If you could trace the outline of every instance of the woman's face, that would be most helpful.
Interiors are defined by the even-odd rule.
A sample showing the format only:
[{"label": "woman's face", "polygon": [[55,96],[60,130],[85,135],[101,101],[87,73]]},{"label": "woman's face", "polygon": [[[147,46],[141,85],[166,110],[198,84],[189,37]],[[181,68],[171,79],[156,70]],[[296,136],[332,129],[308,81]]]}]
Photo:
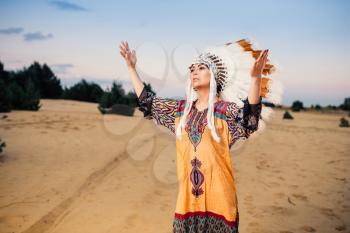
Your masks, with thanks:
[{"label": "woman's face", "polygon": [[190,71],[190,76],[192,84],[192,87],[196,90],[203,88],[209,88],[210,86],[210,73],[209,69],[206,64],[200,63],[198,64],[194,64],[189,67]]}]

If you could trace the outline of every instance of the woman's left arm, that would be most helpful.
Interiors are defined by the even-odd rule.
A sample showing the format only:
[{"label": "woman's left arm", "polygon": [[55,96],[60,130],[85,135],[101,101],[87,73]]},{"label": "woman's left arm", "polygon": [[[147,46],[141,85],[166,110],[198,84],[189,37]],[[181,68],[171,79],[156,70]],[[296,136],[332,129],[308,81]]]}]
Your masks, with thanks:
[{"label": "woman's left arm", "polygon": [[261,52],[253,67],[252,66],[251,75],[251,82],[249,91],[248,96],[248,100],[250,104],[258,104],[261,100],[260,96],[261,94],[261,78],[263,70],[267,60],[268,53],[268,49]]},{"label": "woman's left arm", "polygon": [[262,104],[261,101],[262,99],[260,91],[261,87],[261,80],[262,72],[266,63],[268,50],[264,50],[256,61],[251,71],[251,83],[248,95],[243,101],[244,104],[242,108],[238,107],[236,103],[232,102],[228,104],[226,112],[227,121],[229,129],[230,135],[230,146],[232,146],[234,142],[241,138],[246,139],[253,133],[258,129],[259,120],[262,108]]}]

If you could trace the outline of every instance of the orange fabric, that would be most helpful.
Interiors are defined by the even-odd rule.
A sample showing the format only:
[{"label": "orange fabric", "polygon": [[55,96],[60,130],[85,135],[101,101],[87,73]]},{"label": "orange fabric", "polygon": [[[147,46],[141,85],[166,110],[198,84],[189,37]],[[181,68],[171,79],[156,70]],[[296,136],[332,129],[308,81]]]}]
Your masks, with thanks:
[{"label": "orange fabric", "polygon": [[[212,137],[209,129],[206,126],[195,152],[193,146],[189,138],[189,134],[183,128],[182,133],[182,140],[176,139],[177,163],[177,172],[179,184],[179,190],[175,213],[180,214],[184,214],[189,212],[208,211],[222,216],[228,221],[235,221],[237,212],[237,200],[234,173],[231,163],[231,159],[229,149],[230,133],[226,121],[218,117],[215,117],[215,124],[217,132],[221,139],[220,143],[217,143]],[[192,189],[193,185],[191,182],[190,175],[193,168],[190,161],[196,158],[201,162],[200,170],[204,177],[204,181],[201,186],[203,194],[196,196],[192,194]],[[175,117],[175,127],[176,129],[181,117]]]},{"label": "orange fabric", "polygon": [[[214,103],[214,118],[216,131],[221,140],[217,143],[213,138],[207,124],[206,117],[208,109],[199,112],[193,105],[189,113],[185,128],[182,129],[182,137],[180,141],[176,136],[177,172],[179,189],[175,212],[173,228],[175,232],[183,232],[189,229],[195,230],[199,228],[203,230],[206,226],[210,229],[218,229],[237,233],[239,220],[238,203],[236,194],[235,177],[230,154],[230,148],[238,139],[246,139],[257,129],[262,106],[261,101],[257,104],[250,104],[247,96],[243,101],[245,106],[240,107],[235,103],[221,100]],[[177,100],[158,97],[144,88],[139,98],[140,109],[144,112],[144,117],[155,120],[157,124],[165,126],[175,134],[186,105],[186,100]]]}]

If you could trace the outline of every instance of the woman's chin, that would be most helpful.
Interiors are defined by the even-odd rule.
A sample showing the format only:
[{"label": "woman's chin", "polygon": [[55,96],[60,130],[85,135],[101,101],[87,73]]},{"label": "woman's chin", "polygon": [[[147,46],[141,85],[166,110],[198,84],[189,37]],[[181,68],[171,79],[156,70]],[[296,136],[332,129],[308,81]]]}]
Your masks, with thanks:
[{"label": "woman's chin", "polygon": [[193,85],[193,89],[196,90],[200,87],[197,85]]},{"label": "woman's chin", "polygon": [[195,80],[195,81],[192,82],[193,89],[194,88],[200,88],[201,86],[199,82]]},{"label": "woman's chin", "polygon": [[196,90],[202,89],[206,87],[204,86],[199,84],[193,83],[193,88]]}]

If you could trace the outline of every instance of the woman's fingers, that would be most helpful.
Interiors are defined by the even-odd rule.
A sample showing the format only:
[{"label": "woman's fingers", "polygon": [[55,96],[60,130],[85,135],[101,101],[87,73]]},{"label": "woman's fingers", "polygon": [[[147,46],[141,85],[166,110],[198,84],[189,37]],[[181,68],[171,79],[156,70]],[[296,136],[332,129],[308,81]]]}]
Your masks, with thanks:
[{"label": "woman's fingers", "polygon": [[129,48],[127,44],[127,42],[123,41],[122,40],[122,45],[125,50],[129,50]]},{"label": "woman's fingers", "polygon": [[269,50],[267,49],[265,50],[260,52],[260,53],[254,64],[253,68],[251,72],[252,75],[254,76],[261,77],[263,70],[268,59],[267,60],[268,52]]},{"label": "woman's fingers", "polygon": [[128,59],[128,54],[126,50],[124,50],[126,49],[120,46],[120,50],[121,48],[120,53],[122,55],[124,59]]},{"label": "woman's fingers", "polygon": [[124,51],[128,51],[128,49],[125,43],[123,43],[122,47]]},{"label": "woman's fingers", "polygon": [[267,50],[264,50],[261,54],[260,58],[259,56],[259,61],[263,60],[267,55]]},{"label": "woman's fingers", "polygon": [[268,55],[268,49],[267,49],[264,56],[264,59],[265,61]]},{"label": "woman's fingers", "polygon": [[119,46],[121,54],[122,54],[124,58],[128,58],[128,56],[130,53],[130,52],[127,48],[125,43],[123,41],[122,44]]},{"label": "woman's fingers", "polygon": [[128,51],[130,50],[129,47],[128,43],[126,41],[126,47]]},{"label": "woman's fingers", "polygon": [[255,67],[259,70],[262,69],[263,65],[263,61],[266,56],[266,52],[267,53],[265,49],[264,51],[263,51],[260,53],[258,58],[255,63]]},{"label": "woman's fingers", "polygon": [[264,53],[264,51],[261,51],[256,61],[258,62],[260,60]]},{"label": "woman's fingers", "polygon": [[121,57],[122,56],[124,58],[128,66],[135,66],[136,62],[136,51],[134,50],[130,51],[130,49],[128,43],[124,41],[123,40],[119,46],[120,50]]},{"label": "woman's fingers", "polygon": [[259,54],[259,56],[257,60],[256,60],[254,68],[256,71],[261,73],[263,69],[265,66],[265,65],[267,58],[268,53],[268,49],[263,51]]},{"label": "woman's fingers", "polygon": [[125,42],[122,42],[120,46],[120,47],[123,51],[127,51],[128,50],[126,45]]},{"label": "woman's fingers", "polygon": [[264,56],[264,61],[266,61],[268,54],[268,50],[266,50],[266,52]]},{"label": "woman's fingers", "polygon": [[264,66],[264,65],[266,62],[267,57],[268,53],[268,50],[264,50],[264,51],[265,52],[261,53],[261,57],[260,55],[259,58],[257,62],[259,66]]},{"label": "woman's fingers", "polygon": [[260,65],[259,66],[259,70],[261,70],[261,72],[262,72],[264,68],[267,61],[268,51],[269,50],[265,50],[265,52],[262,58],[261,59]]},{"label": "woman's fingers", "polygon": [[263,60],[263,67],[264,67],[267,61],[268,54],[268,50],[267,49],[264,57]]},{"label": "woman's fingers", "polygon": [[123,45],[120,45],[119,47],[122,52],[125,52],[125,47],[124,49]]},{"label": "woman's fingers", "polygon": [[125,48],[124,48],[121,46],[119,46],[120,50],[123,52],[125,52]]},{"label": "woman's fingers", "polygon": [[120,51],[120,52],[124,59],[125,58],[126,59],[127,58],[127,54],[124,52]]}]

